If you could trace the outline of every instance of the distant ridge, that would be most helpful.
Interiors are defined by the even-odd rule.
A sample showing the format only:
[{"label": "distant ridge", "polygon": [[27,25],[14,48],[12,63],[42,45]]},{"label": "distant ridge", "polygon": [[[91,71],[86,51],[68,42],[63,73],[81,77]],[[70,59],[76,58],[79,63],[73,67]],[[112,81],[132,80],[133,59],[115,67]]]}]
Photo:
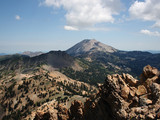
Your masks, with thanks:
[{"label": "distant ridge", "polygon": [[26,51],[22,53],[22,55],[26,55],[32,57],[38,56],[44,53],[42,52],[36,52]]},{"label": "distant ridge", "polygon": [[77,55],[89,52],[97,52],[101,51],[102,52],[106,52],[110,53],[117,52],[118,50],[108,45],[106,45],[94,39],[86,39],[78,43],[72,47],[67,50],[66,52],[71,55]]},{"label": "distant ridge", "polygon": [[146,50],[149,52],[153,54],[157,54],[160,53],[160,50]]},{"label": "distant ridge", "polygon": [[6,53],[0,53],[0,56],[7,55]]}]

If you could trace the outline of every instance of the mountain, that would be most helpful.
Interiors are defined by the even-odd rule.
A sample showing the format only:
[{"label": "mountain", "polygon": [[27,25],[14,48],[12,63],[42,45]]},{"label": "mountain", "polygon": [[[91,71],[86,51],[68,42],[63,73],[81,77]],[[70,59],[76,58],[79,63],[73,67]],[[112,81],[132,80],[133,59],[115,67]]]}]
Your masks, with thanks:
[{"label": "mountain", "polygon": [[[128,73],[132,75],[138,79],[139,75],[143,69],[143,66],[145,66],[149,64],[159,69],[160,69],[160,61],[159,63],[160,58],[160,54],[153,54],[149,52],[137,51],[121,51],[116,49],[112,47],[99,42],[95,40],[83,40],[83,41],[77,44],[66,51],[66,52],[80,61],[80,65],[83,67],[83,71],[76,71],[72,69],[66,68],[65,68],[61,71],[66,75],[74,79],[76,79],[80,81],[84,81],[91,84],[95,84],[95,85],[100,82],[101,83],[104,81],[106,74],[110,74],[117,73],[121,74],[122,73]],[[104,47],[99,47],[101,46],[106,46]]]},{"label": "mountain", "polygon": [[26,51],[20,54],[25,55],[32,57],[38,56],[44,53],[42,52],[36,52]]},{"label": "mountain", "polygon": [[76,56],[86,53],[96,52],[98,51],[112,53],[117,51],[118,50],[114,48],[110,46],[109,46],[97,41],[94,39],[86,39],[78,43],[66,51],[68,54]]}]

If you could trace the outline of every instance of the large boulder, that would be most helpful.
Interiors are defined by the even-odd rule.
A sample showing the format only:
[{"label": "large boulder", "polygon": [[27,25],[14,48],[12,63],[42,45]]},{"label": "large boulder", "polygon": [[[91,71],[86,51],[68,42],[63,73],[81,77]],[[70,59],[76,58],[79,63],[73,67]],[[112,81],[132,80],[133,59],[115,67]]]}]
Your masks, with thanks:
[{"label": "large boulder", "polygon": [[155,67],[150,67],[152,66],[148,65],[144,67],[143,70],[143,74],[145,78],[151,78],[155,76],[158,76],[159,74],[158,68],[157,70]]},{"label": "large boulder", "polygon": [[137,91],[136,92],[137,96],[139,96],[143,95],[147,93],[147,91],[144,85],[139,85]]}]

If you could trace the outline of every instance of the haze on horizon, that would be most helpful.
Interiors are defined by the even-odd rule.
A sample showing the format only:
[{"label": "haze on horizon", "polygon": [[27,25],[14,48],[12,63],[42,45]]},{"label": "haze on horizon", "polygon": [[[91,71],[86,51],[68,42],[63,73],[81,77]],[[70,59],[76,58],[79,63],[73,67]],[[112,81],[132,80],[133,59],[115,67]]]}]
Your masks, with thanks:
[{"label": "haze on horizon", "polygon": [[59,0],[5,0],[1,0],[0,3],[0,53],[13,53],[27,51],[40,51],[61,50],[65,50],[76,44],[84,39],[95,39],[105,44],[112,46],[117,49],[124,50],[160,50],[159,43],[160,45],[160,15],[158,11],[160,10],[160,1],[156,0],[130,0],[132,1],[124,0]]}]

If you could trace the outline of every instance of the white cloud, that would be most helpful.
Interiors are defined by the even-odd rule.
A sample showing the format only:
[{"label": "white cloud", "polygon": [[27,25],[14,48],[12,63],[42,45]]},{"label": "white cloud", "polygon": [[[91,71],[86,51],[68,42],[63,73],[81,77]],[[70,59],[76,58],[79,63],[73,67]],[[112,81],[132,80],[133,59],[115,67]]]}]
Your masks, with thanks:
[{"label": "white cloud", "polygon": [[158,21],[156,21],[156,22],[152,27],[160,28],[160,20]]},{"label": "white cloud", "polygon": [[73,30],[73,28],[77,30],[94,27],[95,25],[99,23],[108,22],[113,23],[115,19],[114,20],[113,15],[118,15],[119,13],[123,8],[123,6],[120,0],[43,0],[43,2],[41,4],[52,7],[57,8],[64,8],[62,9],[66,10],[65,19],[66,17],[67,24],[64,28],[68,30]]},{"label": "white cloud", "polygon": [[156,31],[152,32],[148,30],[144,29],[145,30],[141,30],[140,33],[145,34],[151,36],[155,36],[160,37],[160,32]]},{"label": "white cloud", "polygon": [[79,29],[76,28],[71,26],[64,26],[64,29],[67,30],[71,30],[75,31]]},{"label": "white cloud", "polygon": [[22,18],[18,15],[16,15],[15,18],[16,20],[20,20]]},{"label": "white cloud", "polygon": [[152,26],[156,27],[160,27],[160,11],[159,13],[160,9],[160,0],[145,0],[144,2],[140,1],[135,1],[131,6],[129,9],[129,11],[131,18],[136,19],[140,19],[146,21],[155,21],[155,24]]}]

